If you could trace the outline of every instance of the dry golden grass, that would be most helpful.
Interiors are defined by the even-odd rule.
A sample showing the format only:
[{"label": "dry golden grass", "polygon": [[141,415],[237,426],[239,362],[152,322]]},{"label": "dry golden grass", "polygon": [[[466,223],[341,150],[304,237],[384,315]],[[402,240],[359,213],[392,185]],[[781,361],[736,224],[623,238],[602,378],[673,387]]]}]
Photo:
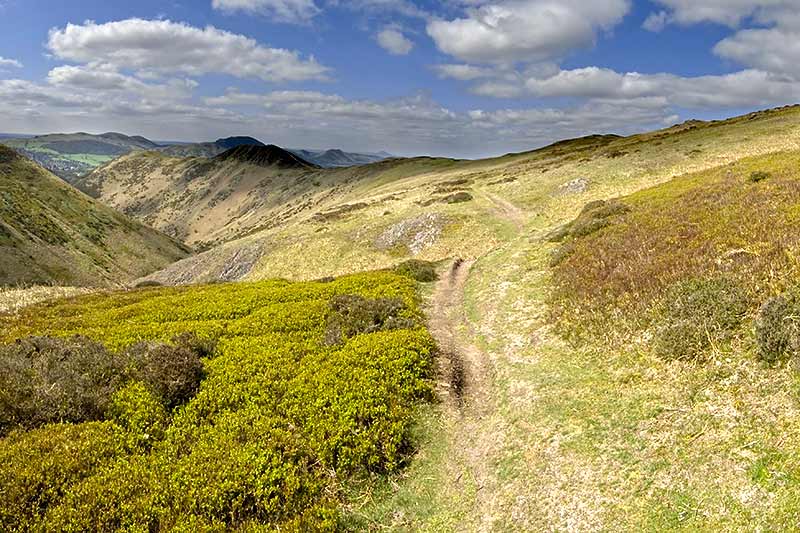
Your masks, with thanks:
[{"label": "dry golden grass", "polygon": [[[794,283],[799,267],[796,255],[800,241],[796,220],[800,212],[800,151],[747,158],[723,167],[686,176],[622,199],[629,211],[611,218],[608,226],[591,235],[568,240],[560,246],[565,257],[555,268],[555,289],[552,301],[558,318],[576,323],[598,321],[600,329],[612,317],[641,318],[672,284],[684,280],[722,276],[736,280],[754,303],[760,303]],[[760,170],[769,170],[771,178],[756,183],[750,182],[749,175]]]},{"label": "dry golden grass", "polygon": [[4,288],[0,287],[0,313],[14,313],[24,308],[40,302],[72,297],[84,294],[88,294],[97,290],[95,289],[72,287],[46,286],[30,286],[32,287]]}]

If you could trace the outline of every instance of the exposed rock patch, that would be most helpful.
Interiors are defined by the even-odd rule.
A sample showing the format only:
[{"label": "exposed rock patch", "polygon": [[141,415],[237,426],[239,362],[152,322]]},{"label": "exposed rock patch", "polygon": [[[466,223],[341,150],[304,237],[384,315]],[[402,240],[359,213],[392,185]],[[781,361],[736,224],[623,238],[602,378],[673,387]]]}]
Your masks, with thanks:
[{"label": "exposed rock patch", "polygon": [[412,255],[416,255],[434,244],[440,236],[447,221],[446,217],[437,213],[427,213],[422,215],[402,221],[387,228],[375,241],[374,246],[380,250],[388,250],[400,246],[406,246]]},{"label": "exposed rock patch", "polygon": [[558,189],[558,194],[563,195],[578,194],[586,192],[589,188],[591,182],[586,178],[580,177],[562,184]]}]

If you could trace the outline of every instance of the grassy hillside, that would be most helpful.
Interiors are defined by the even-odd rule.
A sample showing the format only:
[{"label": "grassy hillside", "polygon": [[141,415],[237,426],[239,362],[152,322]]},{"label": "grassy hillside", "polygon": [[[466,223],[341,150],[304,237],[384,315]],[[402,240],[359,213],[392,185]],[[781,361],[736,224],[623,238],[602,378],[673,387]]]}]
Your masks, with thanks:
[{"label": "grassy hillside", "polygon": [[248,157],[227,156],[229,151],[211,159],[196,158],[184,159],[168,157],[156,152],[130,154],[102,167],[80,181],[77,185],[108,205],[192,245],[208,247],[269,228],[279,227],[295,217],[312,214],[317,210],[323,211],[344,195],[358,195],[364,183],[370,184],[451,164],[448,160],[407,160],[349,169],[325,170],[311,167],[300,161],[281,163],[263,163]]},{"label": "grassy hillside", "polygon": [[685,175],[664,184],[614,201],[622,208],[596,222],[601,205],[590,205],[572,226],[574,235],[552,237],[563,242],[554,254],[556,290],[554,300],[559,317],[579,325],[590,326],[594,320],[604,323],[612,314],[616,320],[625,315],[641,325],[649,311],[677,285],[688,280],[724,278],[739,286],[745,299],[755,305],[791,287],[797,277],[800,240],[796,227],[800,206],[800,151],[747,158],[707,171]]},{"label": "grassy hillside", "polygon": [[522,209],[520,229],[475,262],[466,285],[464,314],[455,343],[467,358],[468,383],[473,387],[464,407],[433,419],[423,452],[403,484],[374,499],[364,512],[380,527],[426,531],[777,531],[797,529],[800,469],[797,424],[798,419],[795,237],[791,226],[798,203],[796,162],[800,148],[800,117],[794,107],[712,124],[691,124],[626,140],[613,140],[609,146],[628,155],[604,156],[609,148],[570,151],[567,143],[561,160],[528,167],[537,185],[523,177],[492,190]]},{"label": "grassy hillside", "polygon": [[[179,474],[162,484],[158,459],[123,460],[71,494],[77,513],[53,512],[42,520],[77,520],[76,514],[104,516],[90,503],[125,498],[138,524],[152,516],[152,501],[134,491],[108,497],[98,486],[128,476],[132,486],[160,486],[156,517],[196,515],[201,528],[221,515],[244,519],[218,526],[245,525],[252,509],[274,523],[308,529],[338,507],[340,527],[362,531],[782,531],[798,529],[800,501],[800,404],[796,371],[800,348],[796,221],[800,199],[800,109],[794,106],[711,123],[692,122],[633,137],[595,136],[562,142],[536,151],[475,162],[419,158],[333,171],[286,169],[228,161],[152,159],[152,168],[134,164],[142,180],[165,173],[159,194],[208,186],[209,175],[223,183],[246,168],[238,198],[216,213],[219,245],[150,276],[167,283],[282,277],[308,279],[390,265],[408,257],[443,261],[441,280],[424,291],[430,334],[441,348],[432,368],[412,354],[412,371],[383,357],[399,346],[415,350],[421,337],[402,337],[341,363],[336,348],[306,362],[301,346],[268,368],[277,375],[295,372],[298,359],[313,370],[303,384],[325,375],[315,361],[328,361],[347,381],[361,376],[363,365],[374,371],[369,381],[345,388],[355,396],[397,371],[413,381],[436,370],[434,388],[442,402],[418,411],[418,425],[410,425],[405,411],[396,427],[415,432],[416,454],[401,454],[405,468],[348,470],[303,468],[291,486],[309,489],[282,501],[310,511],[301,517],[271,514],[276,507],[238,505],[253,487],[287,487],[284,475],[259,485],[235,466],[274,464],[250,454],[240,463],[217,451],[251,444],[255,430],[295,451],[294,443],[313,443],[293,457],[330,457],[300,430],[310,420],[330,442],[327,420],[291,404],[296,399],[337,419],[362,421],[350,402],[336,403],[324,391],[336,388],[334,379],[305,397],[291,386],[272,388],[271,378],[240,379],[263,349],[283,354],[272,341],[276,328],[292,315],[319,339],[342,339],[346,316],[397,328],[351,339],[423,333],[408,324],[410,304],[383,302],[367,313],[355,312],[364,301],[315,292],[341,284],[272,282],[162,289],[34,307],[3,323],[9,341],[18,335],[83,333],[108,344],[143,385],[160,386],[145,351],[123,348],[141,338],[169,341],[175,332],[196,331],[202,339],[221,335],[223,351],[257,328],[270,333],[246,346],[226,375],[237,384],[235,396],[205,388],[177,412],[191,412],[202,430],[194,431],[173,415],[168,434],[147,457],[167,458]],[[257,425],[238,410],[251,391],[290,402],[269,404],[268,416],[302,414],[287,433],[272,433],[273,424]],[[235,293],[258,287],[307,289],[315,303],[281,292],[284,308],[248,312],[262,297]],[[224,495],[188,492],[202,506],[192,508],[179,494],[200,474],[189,458],[198,458],[216,489],[225,481]],[[181,353],[203,343],[193,339],[189,346],[157,347],[156,353]],[[94,346],[85,359],[116,361],[100,348]],[[41,434],[41,440],[78,439],[70,433]],[[396,403],[366,397],[380,413]],[[202,294],[203,311],[179,298]],[[170,196],[188,212],[192,194]],[[165,420],[157,405],[144,398],[154,414],[145,420]],[[114,446],[104,444],[97,457],[118,456]],[[95,477],[91,463],[88,470],[68,465],[67,471]],[[126,170],[113,178],[124,198]],[[216,454],[195,439],[209,434]],[[183,224],[204,227],[201,212]],[[43,408],[40,420],[62,415]],[[249,193],[260,178],[271,185]],[[220,475],[218,458],[232,477]],[[112,423],[132,428],[123,416]]]},{"label": "grassy hillside", "polygon": [[0,284],[9,285],[24,283],[63,283],[77,285],[107,286],[127,282],[154,271],[188,255],[186,248],[168,237],[129,219],[87,197],[29,160],[4,147],[0,147]]},{"label": "grassy hillside", "polygon": [[177,160],[151,154],[132,154],[94,173],[92,182],[103,201],[180,238],[212,248],[209,252],[176,265],[155,279],[169,283],[219,279],[258,279],[274,276],[311,279],[362,269],[381,268],[408,257],[437,261],[450,257],[478,258],[510,239],[519,226],[534,221],[542,227],[576,216],[585,201],[619,195],[690,172],[721,166],[746,156],[798,148],[798,108],[785,108],[717,122],[691,122],[656,132],[628,137],[596,136],[564,142],[536,151],[480,161],[459,161],[423,158],[387,161],[355,168],[317,171],[281,171],[245,165],[222,165],[204,160]]},{"label": "grassy hillside", "polygon": [[[399,468],[410,454],[413,415],[431,396],[433,341],[422,326],[414,280],[388,271],[350,276],[329,282],[291,283],[283,281],[173,289],[145,289],[131,292],[84,296],[48,305],[30,307],[15,316],[0,318],[0,338],[6,345],[0,347],[0,433],[13,432],[0,441],[0,458],[5,466],[0,474],[0,527],[5,530],[24,530],[333,531],[347,516],[347,505]],[[46,372],[30,358],[49,361]],[[54,405],[41,400],[59,397]]]}]

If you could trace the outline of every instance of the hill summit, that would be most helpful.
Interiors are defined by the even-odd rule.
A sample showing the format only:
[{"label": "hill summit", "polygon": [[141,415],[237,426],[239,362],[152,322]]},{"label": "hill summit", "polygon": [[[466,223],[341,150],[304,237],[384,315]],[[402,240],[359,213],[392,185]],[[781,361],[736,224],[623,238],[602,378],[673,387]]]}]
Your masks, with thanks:
[{"label": "hill summit", "polygon": [[233,160],[254,165],[285,168],[309,168],[309,169],[320,168],[318,166],[305,160],[294,154],[274,145],[259,146],[247,145],[241,145],[226,151],[214,158],[219,161],[228,161]]},{"label": "hill summit", "polygon": [[265,144],[255,138],[247,136],[234,136],[225,138],[218,139],[213,143],[225,150],[241,146],[265,146]]}]

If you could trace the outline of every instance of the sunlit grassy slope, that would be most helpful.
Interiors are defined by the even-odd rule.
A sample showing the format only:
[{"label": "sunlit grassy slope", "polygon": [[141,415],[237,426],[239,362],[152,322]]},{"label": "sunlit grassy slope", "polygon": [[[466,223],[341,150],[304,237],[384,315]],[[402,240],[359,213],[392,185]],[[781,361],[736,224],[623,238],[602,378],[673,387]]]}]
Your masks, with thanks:
[{"label": "sunlit grassy slope", "polygon": [[[117,530],[200,531],[333,531],[342,518],[345,504],[403,465],[411,449],[412,414],[431,398],[433,341],[421,324],[415,282],[392,272],[375,272],[324,282],[295,283],[276,281],[96,294],[30,307],[16,315],[0,317],[0,341],[7,343],[28,335],[85,335],[117,351],[138,341],[168,341],[184,331],[219,343],[212,356],[204,361],[205,376],[195,397],[170,413],[135,382],[114,396],[108,419],[74,424],[52,424],[0,439],[0,527],[5,531],[113,531]],[[353,332],[333,343],[328,336],[335,298],[392,301],[401,311],[391,324]],[[5,397],[0,396],[3,414],[10,408]]]},{"label": "sunlit grassy slope", "polygon": [[[409,256],[433,260],[459,255],[468,258],[479,257],[509,239],[509,219],[546,225],[576,214],[587,199],[613,197],[690,172],[720,166],[747,156],[796,149],[800,144],[799,109],[786,108],[715,123],[692,122],[657,132],[629,137],[599,136],[563,142],[537,151],[481,161],[458,161],[421,158],[315,173],[293,182],[290,174],[284,180],[275,171],[245,167],[220,171],[219,177],[197,183],[211,188],[208,198],[214,197],[217,186],[208,185],[242,172],[241,184],[265,181],[265,188],[233,188],[208,215],[218,243],[246,234],[176,266],[156,278],[170,283],[197,280],[283,277],[311,279],[362,269],[384,267]],[[101,197],[115,206],[115,198],[137,196],[124,191],[144,191],[154,175],[159,186],[172,190],[159,176],[177,165],[186,165],[178,159],[141,166],[150,169],[135,176],[121,171]],[[190,212],[182,206],[184,196],[167,195],[179,202],[166,210]],[[457,192],[468,192],[473,199],[459,203],[449,203]],[[154,156],[135,154],[119,162],[128,164]],[[146,203],[156,196],[143,192],[136,202]],[[224,189],[231,184],[223,180],[217,188]],[[201,216],[191,226],[203,225]],[[125,180],[137,183],[123,188]]]},{"label": "sunlit grassy slope", "polygon": [[128,282],[187,256],[188,248],[156,231],[126,217],[82,194],[31,161],[0,145],[0,285],[12,285],[22,283],[60,283],[101,286]]},{"label": "sunlit grassy slope", "polygon": [[[622,155],[604,157],[607,147],[582,153],[567,150],[556,160],[531,160],[531,156],[509,156],[526,170],[507,183],[474,187],[512,202],[522,212],[505,211],[507,237],[474,264],[466,292],[468,323],[461,336],[483,350],[488,378],[478,384],[489,396],[459,413],[445,413],[425,421],[427,442],[405,478],[367,502],[359,511],[376,532],[384,528],[408,531],[780,531],[798,529],[800,501],[800,400],[794,362],[762,362],[753,329],[760,303],[796,284],[796,238],[793,222],[800,200],[797,194],[800,116],[789,108],[717,124],[694,125],[611,143]],[[698,352],[657,354],[657,337],[676,309],[708,309],[689,296],[694,287],[709,288],[697,280],[710,279],[724,291],[708,290],[715,316],[718,302],[736,304],[734,322],[709,331]],[[555,231],[576,219],[588,202],[616,198],[627,207],[596,232],[551,243]],[[589,189],[576,193],[560,186],[577,178],[587,178]],[[670,295],[682,295],[687,306],[668,305]],[[717,327],[698,314],[693,323]],[[752,172],[767,172],[769,177],[751,180]]]}]

